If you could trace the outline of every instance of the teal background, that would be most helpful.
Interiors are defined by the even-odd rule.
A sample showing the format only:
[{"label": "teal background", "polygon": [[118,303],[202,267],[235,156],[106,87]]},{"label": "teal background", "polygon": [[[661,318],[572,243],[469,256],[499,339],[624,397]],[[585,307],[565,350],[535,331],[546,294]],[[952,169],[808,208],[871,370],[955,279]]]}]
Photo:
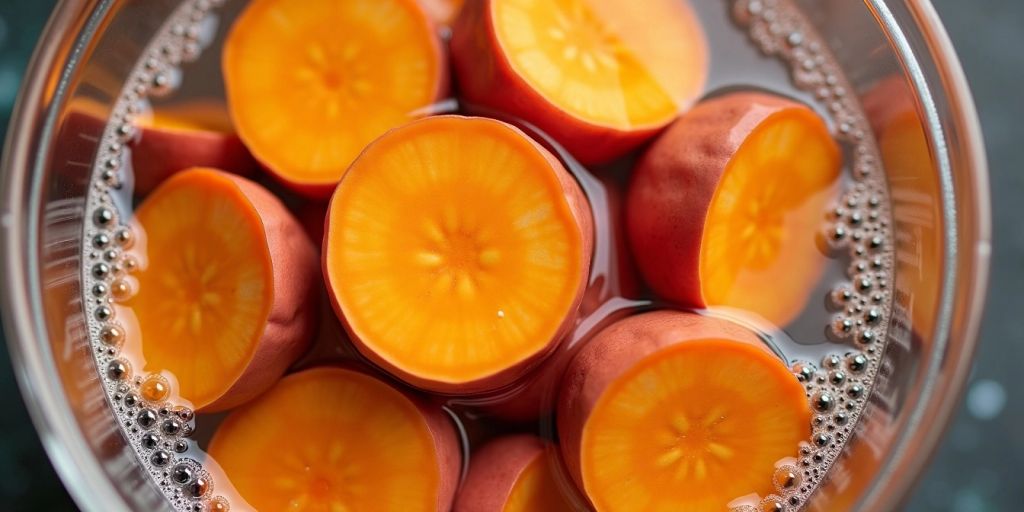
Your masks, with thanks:
[{"label": "teal background", "polygon": [[[1017,91],[1024,82],[1024,62],[1020,56],[1024,45],[1024,0],[934,0],[961,57],[979,108],[989,153],[993,189],[994,239],[993,277],[980,347],[968,394],[934,461],[905,509],[914,512],[939,511],[971,512],[1016,511],[1024,507],[1024,403],[1019,382],[1024,355],[1024,317],[1019,310],[1024,289],[1024,229],[1019,228],[1024,194],[1024,153],[1019,142],[1024,121],[1024,103]],[[23,405],[6,351],[0,348],[0,511],[58,511],[75,509],[46,458]],[[4,134],[26,62],[55,2],[51,0],[0,0],[0,134]]]}]

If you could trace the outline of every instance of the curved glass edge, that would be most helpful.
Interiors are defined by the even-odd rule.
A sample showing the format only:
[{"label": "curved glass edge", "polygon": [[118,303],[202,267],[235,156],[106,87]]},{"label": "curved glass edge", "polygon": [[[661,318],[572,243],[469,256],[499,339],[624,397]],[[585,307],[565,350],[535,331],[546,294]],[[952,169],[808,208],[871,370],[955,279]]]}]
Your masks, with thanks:
[{"label": "curved glass edge", "polygon": [[[907,415],[904,428],[858,508],[864,510],[897,510],[917,481],[943,435],[963,393],[976,346],[988,281],[991,246],[991,218],[987,164],[980,125],[967,81],[953,46],[930,0],[903,0],[895,3],[882,0],[864,0],[888,38],[921,102],[929,142],[937,158],[943,201],[945,260],[943,266],[943,283],[934,343],[915,402]],[[934,68],[922,69],[922,61]],[[919,33],[910,33],[911,27],[916,27]]]},{"label": "curved glass edge", "polygon": [[[87,510],[129,509],[94,457],[73,420],[62,388],[47,380],[55,373],[49,346],[39,338],[45,331],[32,307],[42,307],[37,293],[31,295],[30,278],[35,275],[37,241],[30,213],[36,211],[26,201],[34,187],[27,179],[37,180],[41,170],[29,166],[40,165],[33,155],[39,136],[53,129],[53,113],[48,109],[63,92],[59,85],[52,98],[44,98],[44,87],[56,70],[62,70],[61,84],[73,73],[78,54],[112,2],[100,0],[64,0],[55,12],[36,51],[11,124],[5,154],[4,175],[0,177],[0,194],[8,208],[0,212],[0,232],[7,248],[24,248],[23,252],[6,252],[0,256],[0,264],[11,280],[2,295],[10,351],[24,397],[52,461],[80,507]],[[958,357],[973,352],[987,279],[990,230],[987,172],[979,125],[962,70],[934,9],[926,0],[905,0],[926,42],[932,62],[938,67],[942,85],[931,83],[919,72],[912,78],[917,89],[944,93],[953,109],[953,132],[963,137],[962,156],[946,159],[941,171],[948,176],[947,218],[953,218],[952,199],[962,207],[958,223],[947,228],[955,231],[950,239],[961,242],[952,248],[945,272],[948,285],[944,291],[945,318],[940,343],[959,338],[966,345]],[[864,509],[892,509],[904,497],[942,434],[938,428],[922,436],[908,429],[876,481],[887,478],[887,485],[878,487],[861,502]],[[943,389],[933,381],[928,392],[943,392],[914,404],[918,425],[925,420],[945,425],[958,402],[940,398],[959,395],[971,358],[948,359],[947,350],[940,350],[929,374],[948,373]],[[864,0],[875,7],[882,5],[885,15],[878,17],[886,32],[902,37],[901,58],[915,58],[892,12],[879,0]],[[70,52],[61,53],[61,44],[73,35],[75,20],[93,12]],[[953,167],[970,170],[956,182],[962,194],[952,196]],[[941,128],[931,126],[933,140],[942,140]],[[930,98],[932,113],[937,102]]]},{"label": "curved glass edge", "polygon": [[129,502],[116,486],[90,446],[72,410],[65,390],[57,380],[58,371],[42,314],[43,298],[35,280],[39,277],[39,235],[41,188],[45,173],[47,141],[52,139],[59,112],[71,83],[99,29],[116,0],[62,0],[54,10],[29,64],[9,127],[0,179],[0,237],[4,248],[0,253],[0,267],[9,279],[0,295],[4,326],[13,367],[24,401],[44,447],[59,476],[78,506],[84,510],[111,511],[131,509]]}]

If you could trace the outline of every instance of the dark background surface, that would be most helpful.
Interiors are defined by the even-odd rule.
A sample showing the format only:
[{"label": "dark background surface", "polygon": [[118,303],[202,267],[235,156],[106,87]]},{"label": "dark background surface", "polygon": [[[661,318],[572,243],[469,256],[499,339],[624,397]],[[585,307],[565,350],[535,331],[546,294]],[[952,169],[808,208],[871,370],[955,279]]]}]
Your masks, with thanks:
[{"label": "dark background surface", "polygon": [[[977,102],[988,148],[992,184],[995,247],[986,319],[982,329],[982,340],[966,398],[934,461],[905,509],[915,512],[934,511],[978,512],[1022,510],[1024,504],[1024,403],[1017,381],[1024,358],[1024,316],[1020,310],[1020,294],[1024,289],[1024,233],[1018,217],[1024,213],[1024,152],[1020,145],[1024,100],[1015,92],[1024,82],[1024,0],[933,0],[957,48]],[[0,349],[0,510],[74,510],[43,451],[22,403],[6,350]],[[23,71],[54,0],[0,0],[0,134],[4,134]]]}]

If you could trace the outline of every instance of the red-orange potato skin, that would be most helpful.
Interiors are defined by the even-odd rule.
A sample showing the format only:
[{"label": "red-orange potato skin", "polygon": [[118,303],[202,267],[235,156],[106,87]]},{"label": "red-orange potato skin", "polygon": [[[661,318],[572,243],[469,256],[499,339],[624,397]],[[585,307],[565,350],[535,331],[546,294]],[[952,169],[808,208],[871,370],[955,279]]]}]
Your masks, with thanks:
[{"label": "red-orange potato skin", "polygon": [[633,258],[644,280],[656,294],[675,303],[698,308],[707,306],[702,293],[699,268],[702,240],[706,219],[719,183],[728,164],[744,141],[758,125],[771,115],[784,109],[803,106],[790,100],[761,93],[734,93],[700,103],[673,124],[647,150],[634,168],[626,199],[626,227]]},{"label": "red-orange potato skin", "polygon": [[563,378],[556,413],[557,426],[564,464],[580,490],[584,489],[580,464],[583,429],[598,400],[608,387],[642,359],[664,348],[691,340],[708,339],[725,339],[748,343],[768,351],[754,333],[725,320],[695,314],[672,311],[656,311],[632,316],[617,322],[603,330],[590,340],[570,362]]}]

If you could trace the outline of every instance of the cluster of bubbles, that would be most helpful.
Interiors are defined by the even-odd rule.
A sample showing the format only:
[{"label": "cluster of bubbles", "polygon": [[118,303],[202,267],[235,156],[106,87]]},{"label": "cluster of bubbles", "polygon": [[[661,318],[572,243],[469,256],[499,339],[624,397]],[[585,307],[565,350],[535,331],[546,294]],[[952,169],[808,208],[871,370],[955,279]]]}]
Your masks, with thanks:
[{"label": "cluster of bubbles", "polygon": [[836,254],[848,253],[851,261],[847,274],[849,280],[838,285],[829,293],[828,306],[834,315],[826,328],[826,337],[843,349],[828,355],[818,364],[807,361],[796,362],[791,369],[805,387],[813,413],[811,438],[801,444],[796,462],[779,466],[773,476],[775,493],[762,498],[758,504],[743,504],[733,508],[734,512],[782,512],[800,510],[819,485],[827,479],[829,469],[850,437],[871,391],[884,347],[891,309],[892,249],[887,193],[879,162],[878,151],[856,96],[852,94],[840,68],[799,10],[787,0],[734,0],[733,15],[762,53],[779,58],[790,67],[792,80],[797,87],[810,93],[830,115],[837,140],[849,149],[853,183],[827,214],[823,239]]},{"label": "cluster of bubbles", "polygon": [[221,5],[224,0],[193,0],[180,6],[149,45],[127,82],[112,112],[94,167],[96,185],[90,197],[89,223],[86,227],[84,286],[93,352],[110,402],[129,441],[142,465],[150,474],[170,503],[178,510],[192,512],[225,512],[231,509],[229,503],[223,496],[215,496],[213,478],[191,454],[197,449],[190,438],[195,429],[194,411],[185,406],[174,403],[170,381],[158,374],[136,374],[121,349],[128,334],[117,318],[117,304],[129,300],[136,291],[132,273],[138,269],[139,261],[131,252],[136,236],[112,194],[123,186],[131,146],[138,136],[134,118],[145,110],[149,98],[164,95],[174,90],[180,76],[179,66],[197,59],[208,37],[211,10]]}]

